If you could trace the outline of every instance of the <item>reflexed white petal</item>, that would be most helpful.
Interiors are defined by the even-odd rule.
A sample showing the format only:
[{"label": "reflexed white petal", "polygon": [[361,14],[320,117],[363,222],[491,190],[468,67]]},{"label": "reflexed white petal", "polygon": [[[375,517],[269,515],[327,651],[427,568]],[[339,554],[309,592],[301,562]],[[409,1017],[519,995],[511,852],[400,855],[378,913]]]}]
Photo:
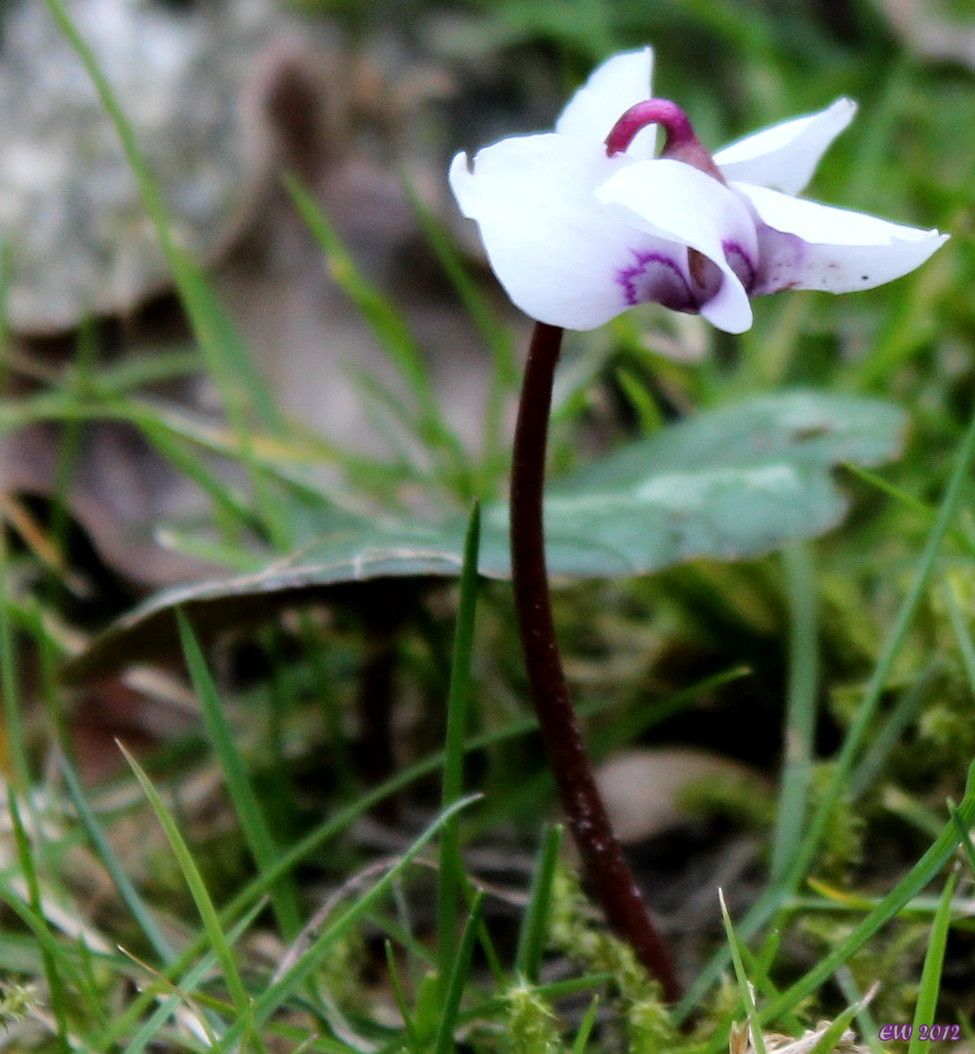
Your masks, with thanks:
[{"label": "reflexed white petal", "polygon": [[[594,143],[603,143],[620,117],[632,106],[651,97],[653,53],[651,48],[647,47],[640,50],[619,54],[601,64],[575,94],[563,111],[556,124],[555,132],[587,139]],[[640,132],[627,152],[630,158],[648,158],[653,156],[656,140],[655,128],[651,127]]]},{"label": "reflexed white petal", "polygon": [[752,318],[747,292],[728,259],[729,251],[742,259],[747,267],[757,270],[758,246],[754,222],[747,206],[729,189],[712,177],[691,166],[675,160],[660,159],[634,163],[619,169],[596,190],[598,199],[633,214],[635,222],[648,232],[686,245],[711,260],[722,272],[723,279],[714,293],[700,305],[700,313],[716,326],[729,332],[742,332],[750,327]]},{"label": "reflexed white petal", "polygon": [[856,105],[852,100],[841,98],[821,112],[781,123],[747,137],[721,150],[714,155],[715,161],[728,180],[775,188],[790,194],[799,194],[808,183],[821,157],[837,135],[847,127],[856,112]]},{"label": "reflexed white petal", "polygon": [[901,277],[924,263],[949,237],[935,230],[924,230],[895,224],[873,216],[794,198],[765,188],[733,183],[734,189],[749,201],[759,219],[760,271],[754,295],[762,295],[788,289],[818,289],[838,293],[869,289]]},{"label": "reflexed white petal", "polygon": [[512,301],[531,318],[572,329],[594,329],[630,306],[619,273],[632,264],[633,254],[650,248],[656,241],[632,227],[625,217],[610,215],[596,200],[592,188],[625,161],[607,159],[600,144],[588,145],[572,138],[552,133],[504,140],[477,153],[471,172],[465,154],[455,156],[449,175],[450,184],[464,214],[477,221],[490,264]]}]

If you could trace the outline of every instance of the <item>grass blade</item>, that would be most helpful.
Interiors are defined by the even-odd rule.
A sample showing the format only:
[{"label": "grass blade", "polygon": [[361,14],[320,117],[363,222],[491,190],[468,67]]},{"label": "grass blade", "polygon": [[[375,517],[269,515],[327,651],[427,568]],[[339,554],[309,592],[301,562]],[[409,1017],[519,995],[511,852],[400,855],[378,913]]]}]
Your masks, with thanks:
[{"label": "grass blade", "polygon": [[956,638],[970,689],[975,694],[975,645],[968,627],[966,623],[957,589],[958,583],[954,578],[946,575],[944,592],[949,620]]},{"label": "grass blade", "polygon": [[[123,1054],[142,1054],[153,1041],[167,1021],[177,1013],[180,1004],[190,1005],[202,1029],[208,1034],[208,1046],[214,1043],[208,1019],[191,1004],[191,996],[200,983],[211,974],[217,963],[217,956],[211,951],[204,955],[176,981],[163,974],[155,974],[155,982],[144,987],[137,999],[133,1001],[111,1031],[102,1037],[97,1049],[111,1049],[129,1027],[140,1019],[148,1004],[158,1000],[159,1004],[124,1048]],[[265,905],[260,902],[228,932],[229,941],[234,944],[250,927]],[[160,992],[168,992],[163,998],[159,998]]]},{"label": "grass blade", "polygon": [[16,646],[11,619],[11,604],[7,589],[9,578],[7,538],[4,530],[0,529],[0,696],[2,700],[2,725],[0,729],[0,768],[10,775],[13,787],[21,794],[26,794],[31,780],[22,708]]},{"label": "grass blade", "polygon": [[581,1022],[571,1049],[571,1054],[583,1054],[588,1043],[589,1037],[595,1024],[599,1006],[599,998],[597,994],[592,1000],[588,1009]]},{"label": "grass blade", "polygon": [[296,178],[286,178],[285,184],[299,212],[322,251],[326,254],[331,274],[357,306],[405,382],[417,409],[416,432],[426,447],[439,455],[442,468],[453,477],[464,479],[470,476],[469,458],[460,440],[448,424],[433,394],[429,373],[422,352],[403,319],[390,303],[359,271],[328,218],[309,193]]},{"label": "grass blade", "polygon": [[850,1005],[831,1022],[828,1028],[824,1029],[809,1054],[832,1054],[836,1049],[841,1037],[855,1018],[869,1004],[878,989],[876,983],[860,1000]]},{"label": "grass blade", "polygon": [[872,1054],[885,1054],[885,1049],[879,1038],[879,1024],[871,1012],[868,1002],[857,985],[851,971],[848,967],[843,967],[837,972],[836,979],[842,994],[849,1004],[857,1004],[860,1008],[856,1016],[861,1039],[869,1048]]},{"label": "grass blade", "polygon": [[[271,985],[254,1000],[252,1020],[257,1027],[263,1025],[270,1017],[309,977],[336,942],[342,938],[352,926],[366,915],[378,899],[385,895],[397,878],[416,856],[439,832],[443,824],[457,812],[477,800],[478,796],[474,795],[457,802],[437,818],[420,836],[403,856],[352,906],[326,927],[282,977]],[[226,1031],[214,1052],[232,1051],[246,1028],[244,1021],[237,1021]]]},{"label": "grass blade", "polygon": [[[460,582],[460,598],[456,623],[448,698],[441,805],[444,810],[460,799],[463,791],[463,768],[471,691],[471,662],[476,615],[478,579],[477,571],[480,533],[480,507],[476,502],[472,508],[465,541],[463,565]],[[442,980],[447,977],[443,967],[454,956],[459,905],[465,878],[460,854],[459,819],[456,815],[444,823],[441,835],[437,899],[437,938]]]},{"label": "grass blade", "polygon": [[[214,371],[215,380],[230,384],[223,391],[229,416],[233,419],[235,405],[256,407],[266,426],[278,424],[278,416],[240,341],[232,331],[229,320],[217,302],[213,290],[199,269],[174,238],[164,199],[139,146],[135,131],[91,48],[68,15],[64,0],[43,0],[49,11],[80,60],[95,88],[102,106],[115,128],[128,164],[137,182],[141,198],[180,293],[201,349],[210,353],[211,365],[221,367]],[[245,381],[246,394],[235,387],[238,381]]]},{"label": "grass blade", "polygon": [[949,803],[951,817],[959,837],[961,848],[972,875],[975,876],[975,844],[972,840],[970,826],[966,824],[959,814],[958,809],[953,803]]},{"label": "grass blade", "polygon": [[[418,780],[443,770],[444,753],[436,753],[397,773],[335,813],[314,830],[279,855],[272,867],[256,877],[237,893],[222,910],[220,916],[225,927],[246,912],[252,912],[273,883],[375,806]],[[534,716],[526,716],[510,722],[503,728],[469,737],[464,748],[470,752],[484,749],[533,732],[538,727]],[[207,935],[202,934],[192,940],[166,972],[167,977],[177,977],[203,951]],[[592,988],[606,982],[607,978],[600,976],[593,979],[558,983],[554,986],[541,986],[542,990],[555,998]],[[605,708],[605,702],[590,706],[580,706],[580,715],[585,716]],[[485,1015],[503,1010],[503,1000],[483,1007]],[[133,1013],[153,998],[141,994],[133,1004]],[[112,1042],[117,1034],[113,1032],[106,1038]],[[470,1020],[477,1016],[473,1011]],[[462,1018],[468,1020],[466,1011]]]},{"label": "grass blade", "polygon": [[[508,454],[504,444],[503,425],[504,400],[507,394],[516,394],[521,379],[510,332],[498,323],[485,296],[472,279],[458,251],[454,240],[446,232],[424,203],[408,180],[403,180],[407,195],[426,238],[484,343],[491,353],[493,368],[490,388],[485,404],[483,472],[481,482],[482,488],[497,482],[491,470],[495,464],[506,465]],[[488,494],[482,490],[481,495],[486,500]]]},{"label": "grass blade", "polygon": [[395,1002],[402,1019],[409,1049],[417,1054],[423,1049],[412,1020],[403,985],[396,962],[391,940],[386,939],[385,944],[385,954],[388,972]]},{"label": "grass blade", "polygon": [[63,1054],[69,1054],[72,1047],[69,1037],[66,988],[62,977],[56,950],[58,946],[48,929],[43,909],[40,886],[30,843],[22,821],[15,791],[8,786],[7,801],[21,868],[27,886],[28,904],[39,928],[51,939],[41,942],[40,952],[48,985],[50,1001],[57,1028],[58,1045]]},{"label": "grass blade", "polygon": [[96,90],[101,104],[116,129],[128,164],[136,180],[143,203],[177,287],[195,336],[205,356],[228,418],[240,444],[243,462],[249,470],[257,503],[271,532],[283,546],[288,542],[287,521],[279,515],[268,493],[259,467],[250,456],[251,412],[255,409],[266,428],[280,430],[280,418],[269,397],[267,387],[259,377],[229,319],[200,268],[175,240],[163,196],[139,147],[135,131],[91,48],[68,15],[64,0],[43,0],[46,6],[83,65]]},{"label": "grass blade", "polygon": [[733,966],[746,1015],[746,1019],[752,1038],[752,1044],[757,1054],[766,1054],[764,1035],[757,1017],[757,1009],[755,1003],[753,989],[745,970],[743,959],[743,950],[733,926],[724,897],[723,891],[719,889],[718,893],[723,924],[730,950]]},{"label": "grass blade", "polygon": [[[797,1005],[799,1001],[816,991],[827,979],[919,893],[945,865],[955,851],[960,839],[954,816],[945,826],[941,834],[909,872],[850,933],[810,971],[761,1012],[762,1021],[768,1022]],[[965,796],[957,811],[957,818],[969,828],[975,823],[975,764],[970,770]]]},{"label": "grass blade", "polygon": [[[927,591],[942,545],[959,509],[975,452],[975,418],[973,414],[955,456],[950,477],[934,522],[928,534],[906,595],[899,609],[866,689],[855,719],[848,731],[835,764],[832,779],[806,829],[805,835],[789,870],[782,877],[780,884],[768,889],[738,925],[738,932],[746,941],[766,923],[801,883],[818,849],[833,810],[846,789],[851,772],[862,752],[872,722],[909,629]],[[718,979],[728,960],[727,951],[721,950],[698,976],[674,1012],[676,1023],[684,1021],[698,1004],[704,992]],[[923,870],[931,878],[940,865],[930,868],[933,846],[911,873]],[[948,848],[941,863],[951,854]],[[892,893],[909,879],[909,875]]]},{"label": "grass blade", "polygon": [[784,877],[801,841],[812,768],[818,687],[817,620],[816,588],[813,562],[808,547],[793,546],[783,552],[791,617],[789,677],[784,735],[785,748],[784,769],[770,865],[770,882],[775,885]]},{"label": "grass blade", "polygon": [[792,870],[793,888],[801,880],[818,848],[833,809],[844,793],[852,770],[865,742],[873,719],[882,698],[896,660],[917,611],[928,589],[942,545],[956,515],[967,481],[969,469],[975,456],[975,416],[973,416],[955,458],[952,472],[934,524],[928,535],[912,581],[868,684],[854,720],[849,729],[836,761],[832,779],[817,808]]},{"label": "grass blade", "polygon": [[252,1023],[252,1006],[237,966],[234,953],[195,861],[172,816],[145,772],[123,746],[119,745],[148,799],[167,837],[201,918],[209,943],[217,958],[242,1031],[250,1032]]},{"label": "grass blade", "polygon": [[171,963],[175,957],[175,951],[158,926],[155,920],[119,861],[86,799],[79,780],[68,759],[62,756],[59,760],[59,768],[69,796],[90,841],[102,860],[121,898],[149,941],[160,960],[165,963]]},{"label": "grass blade", "polygon": [[564,828],[559,824],[549,830],[542,845],[533,875],[527,908],[522,920],[515,960],[515,972],[529,984],[538,985],[541,962],[546,942],[553,883],[560,857]]},{"label": "grass blade", "polygon": [[928,1039],[920,1034],[920,1025],[929,1026],[935,1022],[942,973],[949,931],[951,926],[952,902],[958,876],[958,868],[953,868],[946,883],[931,927],[914,1014],[912,1035],[909,1042],[907,1054],[918,1054],[929,1049]]},{"label": "grass blade", "polygon": [[[938,873],[950,859],[959,844],[964,841],[964,834],[975,822],[975,762],[969,771],[966,793],[959,807],[952,811],[951,819],[944,827],[941,833],[917,863],[875,907],[863,918],[859,924],[814,967],[788,989],[763,1008],[758,1019],[765,1025],[789,1013],[805,999],[814,993],[885,925],[899,914]],[[717,1054],[724,1046],[722,1038],[716,1038],[705,1045],[698,1054]],[[740,939],[741,924],[737,931]]]},{"label": "grass blade", "polygon": [[[181,644],[195,692],[199,698],[206,728],[223,773],[226,786],[240,821],[243,834],[259,872],[264,872],[280,858],[280,851],[269,828],[237,747],[219,695],[198,642],[183,611],[177,610],[176,615]],[[293,880],[286,874],[275,880],[267,890],[279,925],[285,938],[292,939],[302,927]]]},{"label": "grass blade", "polygon": [[[849,793],[853,799],[862,796],[882,773],[890,755],[903,740],[903,736],[920,710],[942,664],[940,658],[936,658],[923,669],[906,689],[899,694],[884,723],[871,737],[869,746],[863,751],[861,760],[850,776]],[[936,836],[941,824],[937,822],[932,836]]]},{"label": "grass blade", "polygon": [[[113,1016],[108,1026],[92,1045],[95,1050],[114,1050],[131,1030],[137,1026],[154,1002],[159,1004],[126,1045],[123,1054],[140,1054],[167,1020],[176,1012],[181,1002],[188,1002],[201,981],[212,976],[214,970],[219,964],[214,951],[207,951],[193,961],[205,944],[205,934],[192,956],[182,952],[178,960],[160,972],[144,963],[138,964],[153,977],[152,981],[140,987],[138,993],[122,1012]],[[266,907],[266,902],[260,901],[228,931],[229,940],[233,945],[248,930],[262,910]]]},{"label": "grass blade", "polygon": [[483,893],[479,892],[476,896],[454,959],[447,984],[443,992],[440,1025],[433,1049],[435,1054],[451,1054],[454,1048],[454,1032],[462,998],[466,987],[471,964],[471,959],[478,932],[483,904]]}]

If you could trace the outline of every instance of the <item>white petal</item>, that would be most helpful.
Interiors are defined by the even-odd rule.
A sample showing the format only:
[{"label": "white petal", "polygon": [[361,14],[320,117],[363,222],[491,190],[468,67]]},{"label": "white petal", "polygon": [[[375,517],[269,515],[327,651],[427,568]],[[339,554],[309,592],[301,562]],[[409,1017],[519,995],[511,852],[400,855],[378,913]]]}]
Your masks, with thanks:
[{"label": "white petal", "polygon": [[574,138],[551,133],[504,140],[477,153],[471,172],[465,154],[455,156],[449,174],[450,184],[464,214],[477,221],[490,264],[512,301],[531,318],[572,329],[594,329],[630,306],[621,273],[633,265],[633,254],[653,247],[655,240],[637,230],[623,216],[613,215],[597,201],[592,188],[627,161],[607,158],[601,144],[585,144]]},{"label": "white petal", "polygon": [[[556,132],[579,137],[594,143],[603,143],[620,117],[632,106],[651,97],[653,53],[649,46],[637,51],[621,53],[602,63],[575,94],[563,111],[556,124]],[[648,158],[653,156],[656,140],[655,129],[651,127],[640,132],[628,152],[630,158]]]},{"label": "white petal", "polygon": [[597,197],[608,204],[612,203],[633,214],[642,228],[652,234],[683,243],[709,259],[721,270],[723,278],[714,294],[700,304],[700,313],[714,325],[729,332],[742,332],[750,327],[752,318],[747,292],[728,259],[729,253],[739,256],[753,272],[757,271],[758,247],[755,225],[748,208],[733,192],[712,177],[691,166],[672,159],[636,162],[618,170],[597,191]]},{"label": "white petal", "polygon": [[787,121],[761,131],[724,148],[713,156],[727,180],[777,188],[789,194],[799,194],[808,183],[821,157],[837,135],[847,127],[856,112],[856,105],[852,100],[841,98],[821,112]]},{"label": "white petal", "polygon": [[734,183],[733,188],[749,201],[759,218],[760,260],[759,278],[754,293],[758,295],[789,289],[818,289],[838,293],[869,289],[893,280],[921,266],[949,237],[935,230],[924,230],[895,224],[873,216],[791,197],[766,188]]}]

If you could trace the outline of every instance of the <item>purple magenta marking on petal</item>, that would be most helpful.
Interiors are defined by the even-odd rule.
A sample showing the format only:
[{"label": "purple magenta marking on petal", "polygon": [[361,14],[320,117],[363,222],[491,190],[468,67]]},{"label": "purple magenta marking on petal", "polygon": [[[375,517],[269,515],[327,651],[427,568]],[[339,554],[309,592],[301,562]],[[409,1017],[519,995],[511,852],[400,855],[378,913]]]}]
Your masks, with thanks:
[{"label": "purple magenta marking on petal", "polygon": [[804,259],[806,243],[798,236],[777,231],[765,225],[759,225],[758,232],[760,267],[756,276],[755,286],[749,293],[753,296],[763,296],[790,289],[804,287],[808,278]]},{"label": "purple magenta marking on petal", "polygon": [[737,276],[748,294],[751,295],[755,287],[758,271],[756,264],[738,243],[734,241],[723,241],[722,246],[727,261],[732,270]]},{"label": "purple magenta marking on petal", "polygon": [[675,259],[659,252],[634,252],[635,264],[618,272],[617,279],[622,288],[626,303],[630,306],[650,302],[659,303],[672,310],[695,313],[699,310],[699,301],[694,295],[686,278]]}]

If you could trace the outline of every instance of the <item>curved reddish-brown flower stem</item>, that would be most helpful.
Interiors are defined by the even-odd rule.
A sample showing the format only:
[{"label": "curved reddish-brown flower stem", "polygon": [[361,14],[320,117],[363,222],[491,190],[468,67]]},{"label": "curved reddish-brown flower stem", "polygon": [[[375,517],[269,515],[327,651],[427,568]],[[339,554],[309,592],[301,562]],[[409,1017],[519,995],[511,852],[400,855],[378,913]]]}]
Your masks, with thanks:
[{"label": "curved reddish-brown flower stem", "polygon": [[665,141],[660,157],[686,162],[725,184],[725,180],[709,152],[699,140],[685,111],[675,103],[669,100],[655,98],[642,101],[630,107],[618,120],[605,140],[607,156],[613,157],[626,151],[638,132],[649,125],[657,124],[665,131]]},{"label": "curved reddish-brown flower stem", "polygon": [[611,828],[571,702],[555,634],[544,549],[542,504],[548,429],[554,374],[560,352],[563,329],[537,322],[531,344],[523,382],[515,436],[510,502],[514,594],[530,687],[548,757],[555,776],[563,808],[583,864],[586,879],[612,930],[632,947],[638,959],[661,984],[666,1000],[675,1001],[682,995],[673,962],[654,925],[621,846]]}]

